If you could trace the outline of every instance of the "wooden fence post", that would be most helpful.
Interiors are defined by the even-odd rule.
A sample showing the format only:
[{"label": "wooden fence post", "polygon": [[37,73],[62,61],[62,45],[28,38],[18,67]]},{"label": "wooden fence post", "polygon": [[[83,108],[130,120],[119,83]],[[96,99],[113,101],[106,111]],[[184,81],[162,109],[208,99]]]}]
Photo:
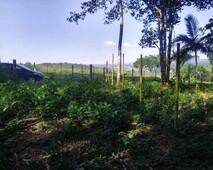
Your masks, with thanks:
[{"label": "wooden fence post", "polygon": [[177,46],[177,51],[176,66],[176,84],[175,99],[175,110],[174,123],[174,127],[177,128],[177,123],[179,108],[178,110],[179,104],[179,89],[180,73],[180,64],[179,60],[180,56],[180,43],[178,43]]},{"label": "wooden fence post", "polygon": [[112,87],[114,84],[114,54],[112,54]]},{"label": "wooden fence post", "polygon": [[82,64],[81,68],[82,78],[83,76],[83,66]]},{"label": "wooden fence post", "polygon": [[140,59],[140,107],[142,104],[142,84],[143,86],[142,82],[143,84],[142,78],[143,80],[143,57],[141,54]]},{"label": "wooden fence post", "polygon": [[106,78],[105,71],[105,67],[103,67],[103,75],[104,81]]},{"label": "wooden fence post", "polygon": [[46,65],[46,71],[48,75],[48,62]]},{"label": "wooden fence post", "polygon": [[74,65],[72,63],[72,68],[71,66],[72,71],[71,76],[72,74],[72,80],[74,77]]},{"label": "wooden fence post", "polygon": [[106,76],[105,79],[107,83],[108,81],[108,61],[106,61]]},{"label": "wooden fence post", "polygon": [[132,67],[132,80],[134,80],[134,69]]},{"label": "wooden fence post", "polygon": [[90,65],[90,80],[92,80],[93,76],[93,68],[91,63]]},{"label": "wooden fence post", "polygon": [[14,76],[16,73],[16,61],[17,60],[13,59],[13,70]]},{"label": "wooden fence post", "polygon": [[62,75],[62,63],[60,63],[60,67],[61,77]]},{"label": "wooden fence post", "polygon": [[35,71],[36,70],[35,66],[35,62],[33,62],[33,70]]}]

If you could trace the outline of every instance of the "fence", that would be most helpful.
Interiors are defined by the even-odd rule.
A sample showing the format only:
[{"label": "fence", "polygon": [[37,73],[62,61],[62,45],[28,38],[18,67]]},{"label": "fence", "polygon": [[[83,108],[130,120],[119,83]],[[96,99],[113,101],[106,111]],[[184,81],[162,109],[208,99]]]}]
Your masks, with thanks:
[{"label": "fence", "polygon": [[[75,64],[71,65],[70,63],[69,67],[64,65],[63,63],[61,64],[39,64],[35,65],[35,63],[33,68],[30,68],[36,70],[43,72],[47,78],[53,77],[61,78],[68,77],[74,79],[72,80],[76,80],[87,77],[87,78],[91,79],[96,78],[102,78],[106,81],[112,81],[113,84],[116,77],[117,72],[117,68],[112,65],[109,65],[107,61],[106,65],[99,66],[89,65],[79,65]],[[130,76],[134,76],[134,71],[135,70],[131,69],[124,68],[124,73],[130,77]],[[113,76],[113,80],[112,78]]]}]

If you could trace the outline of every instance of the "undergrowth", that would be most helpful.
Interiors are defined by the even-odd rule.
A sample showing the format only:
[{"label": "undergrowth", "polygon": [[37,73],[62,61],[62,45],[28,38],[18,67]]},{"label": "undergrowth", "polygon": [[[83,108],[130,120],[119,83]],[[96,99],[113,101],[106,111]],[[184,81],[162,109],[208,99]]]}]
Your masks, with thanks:
[{"label": "undergrowth", "polygon": [[[127,82],[128,86],[121,90],[99,79],[92,80],[84,79],[77,82],[68,80],[64,81],[58,81],[53,78],[45,82],[36,84],[32,84],[8,82],[0,84],[0,169],[9,169],[13,168],[28,169],[43,166],[47,168],[58,169],[148,169],[212,169],[212,148],[213,98],[209,97],[204,98],[197,93],[192,89],[186,90],[185,86],[180,92],[179,112],[178,123],[178,129],[173,129],[174,109],[174,87],[167,89],[162,88],[158,81],[145,82],[143,88],[143,103],[139,106],[139,84]],[[29,152],[33,149],[37,151],[36,154]],[[212,92],[210,87],[208,91]]]}]

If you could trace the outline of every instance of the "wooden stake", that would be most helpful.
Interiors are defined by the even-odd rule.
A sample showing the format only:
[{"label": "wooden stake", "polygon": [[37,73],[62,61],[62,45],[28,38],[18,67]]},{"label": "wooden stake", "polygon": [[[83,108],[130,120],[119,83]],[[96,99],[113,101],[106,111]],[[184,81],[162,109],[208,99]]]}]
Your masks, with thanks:
[{"label": "wooden stake", "polygon": [[106,61],[106,76],[105,79],[107,83],[108,81],[108,61]]},{"label": "wooden stake", "polygon": [[46,65],[46,71],[48,75],[48,62]]},{"label": "wooden stake", "polygon": [[132,67],[132,80],[134,80],[134,69]]},{"label": "wooden stake", "polygon": [[103,68],[103,77],[105,81],[106,79],[106,74],[105,70],[106,70],[104,66]]},{"label": "wooden stake", "polygon": [[92,80],[93,76],[93,68],[91,63],[90,65],[90,80]]},{"label": "wooden stake", "polygon": [[62,63],[60,63],[60,67],[61,75],[62,77]]},{"label": "wooden stake", "polygon": [[34,62],[33,66],[34,72],[36,70],[35,66],[35,62]]},{"label": "wooden stake", "polygon": [[13,70],[14,76],[16,73],[16,61],[17,60],[13,59]]},{"label": "wooden stake", "polygon": [[73,79],[74,77],[74,65],[72,63],[72,67],[71,70],[72,68],[72,73],[71,74]]},{"label": "wooden stake", "polygon": [[82,76],[83,78],[83,64],[81,67]]}]

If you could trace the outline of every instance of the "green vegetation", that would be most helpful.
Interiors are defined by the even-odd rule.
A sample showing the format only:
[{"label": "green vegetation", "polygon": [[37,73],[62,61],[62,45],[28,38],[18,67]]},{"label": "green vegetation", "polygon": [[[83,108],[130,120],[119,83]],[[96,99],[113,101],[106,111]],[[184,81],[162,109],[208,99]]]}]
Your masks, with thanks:
[{"label": "green vegetation", "polygon": [[[86,77],[81,77],[77,81],[65,76],[59,78],[54,76],[46,79],[44,82],[38,82],[34,84],[20,83],[18,84],[11,81],[0,84],[0,169],[103,169],[212,169],[213,147],[212,125],[213,121],[213,88],[211,84],[203,82],[203,86],[198,91],[194,89],[195,83],[191,80],[190,84],[182,82],[180,85],[180,97],[178,123],[178,128],[174,129],[173,125],[174,119],[175,86],[172,83],[169,89],[162,88],[161,83],[157,78],[147,77],[143,78],[143,100],[140,106],[139,97],[139,81],[132,82],[130,78],[126,77],[124,89],[119,89],[104,80],[102,76],[90,80]],[[194,71],[190,74],[195,74],[195,68]],[[208,70],[209,68],[203,67]]]},{"label": "green vegetation", "polygon": [[[148,55],[150,56],[145,56],[143,59],[143,66],[149,71],[156,76],[157,74],[157,72],[159,72],[160,63],[159,56],[157,55]],[[138,58],[136,62],[133,63],[133,64],[135,68],[139,68],[140,62],[140,58]]]}]

